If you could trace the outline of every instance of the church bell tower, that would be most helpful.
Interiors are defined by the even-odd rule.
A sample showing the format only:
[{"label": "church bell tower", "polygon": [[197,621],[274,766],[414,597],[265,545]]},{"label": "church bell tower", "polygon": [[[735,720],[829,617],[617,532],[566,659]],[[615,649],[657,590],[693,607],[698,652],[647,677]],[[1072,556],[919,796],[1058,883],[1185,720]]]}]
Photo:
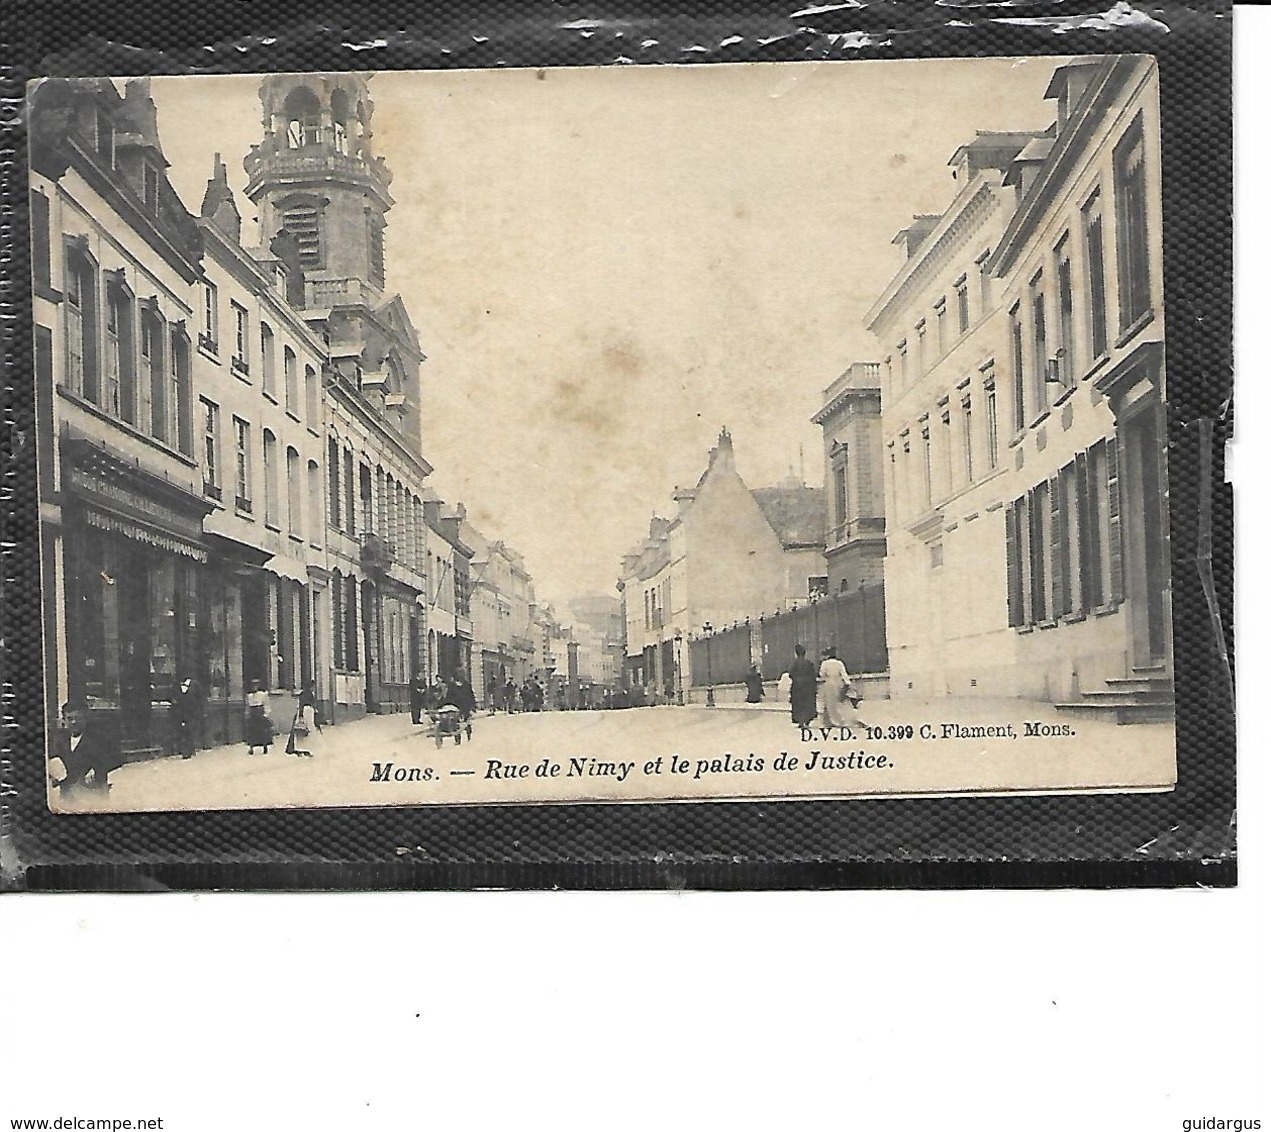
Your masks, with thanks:
[{"label": "church bell tower", "polygon": [[382,160],[372,153],[370,124],[373,110],[365,75],[268,75],[261,84],[263,140],[250,151],[244,163],[248,175],[247,196],[258,207],[261,234],[265,247],[283,229],[295,237],[312,307],[333,305],[323,300],[352,298],[369,288],[371,302],[382,294],[384,286],[383,228],[393,201],[388,191],[392,176]]},{"label": "church bell tower", "polygon": [[246,155],[247,196],[257,207],[262,249],[303,272],[303,307],[306,319],[328,338],[334,371],[393,427],[412,439],[418,452],[420,439],[419,364],[425,359],[401,298],[386,287],[384,247],[385,216],[394,203],[389,191],[391,172],[372,148],[372,104],[368,75],[344,74],[267,75],[260,84],[263,138]]}]

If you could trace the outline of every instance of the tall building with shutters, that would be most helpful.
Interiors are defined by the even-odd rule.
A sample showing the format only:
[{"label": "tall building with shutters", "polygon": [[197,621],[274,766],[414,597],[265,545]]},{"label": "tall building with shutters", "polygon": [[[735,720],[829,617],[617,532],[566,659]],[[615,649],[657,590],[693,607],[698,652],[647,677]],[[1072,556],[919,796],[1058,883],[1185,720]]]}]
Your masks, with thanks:
[{"label": "tall building with shutters", "polygon": [[[883,426],[888,484],[888,628],[893,694],[1007,695],[1050,701],[1068,712],[1097,714],[1122,721],[1170,718],[1173,706],[1167,499],[1158,75],[1151,57],[1099,57],[1059,66],[1044,96],[1056,104],[1050,129],[1020,136],[981,135],[953,157],[961,189],[951,209],[903,234],[910,256],[867,320],[891,355],[884,380]],[[982,301],[951,349],[931,348],[931,310],[949,315],[948,281],[958,298],[978,288]]]}]

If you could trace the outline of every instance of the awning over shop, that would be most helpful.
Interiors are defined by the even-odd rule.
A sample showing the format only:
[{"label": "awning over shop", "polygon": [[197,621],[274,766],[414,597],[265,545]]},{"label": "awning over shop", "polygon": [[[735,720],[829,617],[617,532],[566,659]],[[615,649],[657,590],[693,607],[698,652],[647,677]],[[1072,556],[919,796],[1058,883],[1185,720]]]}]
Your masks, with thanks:
[{"label": "awning over shop", "polygon": [[92,508],[86,508],[84,513],[87,524],[101,530],[116,533],[128,538],[168,552],[185,556],[204,564],[208,558],[206,550],[194,543],[178,537],[121,517],[98,511]]}]

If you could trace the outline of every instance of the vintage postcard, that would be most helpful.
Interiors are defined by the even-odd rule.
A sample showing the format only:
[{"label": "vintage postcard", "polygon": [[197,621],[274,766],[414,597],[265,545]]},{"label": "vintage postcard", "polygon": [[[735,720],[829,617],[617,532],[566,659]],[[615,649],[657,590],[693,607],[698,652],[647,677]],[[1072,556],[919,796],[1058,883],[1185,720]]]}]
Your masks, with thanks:
[{"label": "vintage postcard", "polygon": [[41,80],[28,91],[49,807],[58,812],[1168,790],[1176,779],[1166,434],[1159,79],[1150,55],[863,62]]}]

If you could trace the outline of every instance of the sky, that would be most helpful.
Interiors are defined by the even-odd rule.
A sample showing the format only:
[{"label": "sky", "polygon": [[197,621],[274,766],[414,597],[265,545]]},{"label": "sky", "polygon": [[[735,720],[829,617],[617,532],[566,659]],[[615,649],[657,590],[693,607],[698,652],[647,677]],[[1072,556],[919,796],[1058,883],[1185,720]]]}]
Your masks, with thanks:
[{"label": "sky", "polygon": [[[862,319],[901,263],[891,238],[916,214],[943,212],[957,189],[947,160],[976,130],[1044,128],[1055,111],[1042,97],[1057,59],[991,59],[379,73],[371,79],[373,148],[394,172],[386,236],[387,289],[402,294],[422,344],[423,455],[436,468],[428,484],[449,503],[462,501],[481,532],[521,550],[541,598],[559,602],[584,592],[613,592],[622,554],[643,539],[652,513],[673,514],[672,490],[696,482],[722,425],[732,432],[739,472],[751,487],[768,486],[793,473],[819,485],[823,476],[821,431],[810,423],[825,388],[852,362],[882,356]],[[170,178],[190,210],[197,212],[217,152],[223,154],[244,220],[244,243],[257,241],[241,158],[262,133],[257,76],[199,76],[151,81]]]}]

